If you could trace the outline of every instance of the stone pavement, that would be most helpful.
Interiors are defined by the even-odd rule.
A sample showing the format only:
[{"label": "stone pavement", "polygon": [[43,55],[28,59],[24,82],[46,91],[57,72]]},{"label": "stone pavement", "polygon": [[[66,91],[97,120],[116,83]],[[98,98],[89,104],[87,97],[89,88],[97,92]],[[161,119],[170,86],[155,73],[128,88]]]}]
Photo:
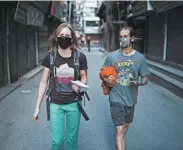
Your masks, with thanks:
[{"label": "stone pavement", "polygon": [[[146,86],[140,87],[138,100],[140,100],[136,106],[134,122],[130,126],[129,130],[126,137],[127,150],[183,150],[183,141],[182,143],[183,135],[183,100],[177,97],[161,87],[150,82]],[[37,91],[41,77],[41,74],[39,73],[12,92],[2,100],[0,102],[0,150],[51,150],[51,140],[49,130],[49,122],[46,121],[46,106],[44,101],[41,108],[41,112],[40,116],[41,122],[40,124],[35,123],[32,118],[36,102]],[[89,69],[88,72],[89,84],[92,88],[88,93],[91,99],[91,102],[87,102],[84,108],[91,119],[86,123],[82,117],[79,136],[79,150],[115,150],[115,140],[114,142],[115,132],[114,127],[110,116],[108,100],[107,96],[103,96],[100,86],[100,81],[98,74],[104,60],[101,56],[104,54],[96,51],[89,53],[85,52],[87,56]]]}]

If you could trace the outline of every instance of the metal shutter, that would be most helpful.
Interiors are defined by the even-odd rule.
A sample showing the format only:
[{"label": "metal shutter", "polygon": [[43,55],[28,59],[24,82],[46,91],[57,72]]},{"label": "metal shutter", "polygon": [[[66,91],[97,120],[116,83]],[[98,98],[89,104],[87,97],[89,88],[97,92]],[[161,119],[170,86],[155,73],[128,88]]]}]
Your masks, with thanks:
[{"label": "metal shutter", "polygon": [[14,20],[15,9],[11,8],[7,10],[9,11],[8,12],[9,18],[8,16],[9,28],[9,34],[8,38],[9,42],[9,54],[10,76],[11,83],[12,83],[18,80],[18,59],[17,42],[17,25],[15,21]]},{"label": "metal shutter", "polygon": [[35,27],[31,26],[27,26],[27,43],[28,59],[28,68],[29,70],[36,66],[36,56],[35,41]]},{"label": "metal shutter", "polygon": [[183,65],[183,21],[182,17],[183,11],[183,6],[180,6],[176,8],[169,11],[168,14],[168,22],[167,45],[167,61],[172,62],[174,62]]},{"label": "metal shutter", "polygon": [[7,30],[5,30],[6,28],[4,15],[6,14],[3,13],[4,9],[0,9],[0,87],[4,86],[6,82],[5,81],[5,48],[4,43],[5,45],[5,40],[4,36],[5,38],[5,32],[3,32]]},{"label": "metal shutter", "polygon": [[27,72],[28,68],[28,54],[26,44],[26,25],[19,23],[18,22],[17,33],[18,31],[17,37],[18,35],[18,55],[19,59],[18,60],[19,76],[21,76],[25,74]]},{"label": "metal shutter", "polygon": [[154,57],[162,59],[163,57],[163,53],[164,37],[164,14],[162,13],[158,13],[160,14],[154,14],[148,17],[148,24],[147,41],[147,51],[148,55],[150,55]]},{"label": "metal shutter", "polygon": [[38,49],[39,61],[43,60],[44,57],[46,53],[48,44],[48,31],[47,27],[43,26],[43,27],[38,28]]}]

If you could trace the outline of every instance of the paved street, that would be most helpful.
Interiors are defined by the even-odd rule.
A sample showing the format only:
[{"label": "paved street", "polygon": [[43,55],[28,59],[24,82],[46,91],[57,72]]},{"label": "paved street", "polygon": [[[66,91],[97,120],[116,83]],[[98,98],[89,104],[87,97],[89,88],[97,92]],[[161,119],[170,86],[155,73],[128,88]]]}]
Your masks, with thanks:
[{"label": "paved street", "polygon": [[[183,99],[178,98],[161,87],[150,83],[144,87],[141,87],[139,91],[139,102],[136,107],[134,123],[130,127],[126,137],[127,146],[127,150],[183,150]],[[46,108],[45,101],[43,102],[40,115],[41,123],[37,124],[31,119],[35,108],[37,91],[38,85],[41,77],[40,73],[27,83],[17,89],[0,102],[0,150],[51,150],[51,140],[49,130],[49,122],[46,121]],[[90,53],[86,52],[88,60],[89,69],[88,73],[89,83],[91,87],[89,94],[92,102],[86,102],[85,108],[91,120],[86,123],[82,117],[81,122],[79,140],[79,150],[115,150],[115,145],[114,140],[115,132],[113,124],[110,117],[108,101],[107,96],[102,96],[102,90],[100,87],[100,81],[98,74],[101,66],[103,62],[102,53],[97,51],[91,51]]]}]

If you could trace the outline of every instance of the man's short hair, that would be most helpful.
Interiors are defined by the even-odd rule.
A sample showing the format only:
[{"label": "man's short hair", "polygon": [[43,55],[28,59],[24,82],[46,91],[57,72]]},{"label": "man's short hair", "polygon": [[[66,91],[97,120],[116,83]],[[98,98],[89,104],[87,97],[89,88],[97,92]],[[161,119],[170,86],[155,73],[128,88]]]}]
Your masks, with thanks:
[{"label": "man's short hair", "polygon": [[122,30],[128,30],[130,34],[130,37],[134,36],[134,31],[132,27],[130,27],[126,26],[128,27],[123,27],[120,29],[120,33]]}]

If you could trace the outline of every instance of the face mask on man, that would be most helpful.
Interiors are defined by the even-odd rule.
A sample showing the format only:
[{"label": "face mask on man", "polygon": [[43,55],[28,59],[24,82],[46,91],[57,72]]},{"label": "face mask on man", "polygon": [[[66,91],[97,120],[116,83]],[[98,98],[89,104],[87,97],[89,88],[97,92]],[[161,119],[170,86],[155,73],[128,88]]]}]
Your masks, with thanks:
[{"label": "face mask on man", "polygon": [[130,47],[131,43],[131,39],[130,39],[127,37],[124,37],[120,38],[120,45],[122,49],[124,49]]},{"label": "face mask on man", "polygon": [[72,41],[73,40],[69,37],[66,37],[62,36],[63,37],[57,37],[57,42],[59,46],[63,49],[67,49],[70,45],[71,47]]}]

